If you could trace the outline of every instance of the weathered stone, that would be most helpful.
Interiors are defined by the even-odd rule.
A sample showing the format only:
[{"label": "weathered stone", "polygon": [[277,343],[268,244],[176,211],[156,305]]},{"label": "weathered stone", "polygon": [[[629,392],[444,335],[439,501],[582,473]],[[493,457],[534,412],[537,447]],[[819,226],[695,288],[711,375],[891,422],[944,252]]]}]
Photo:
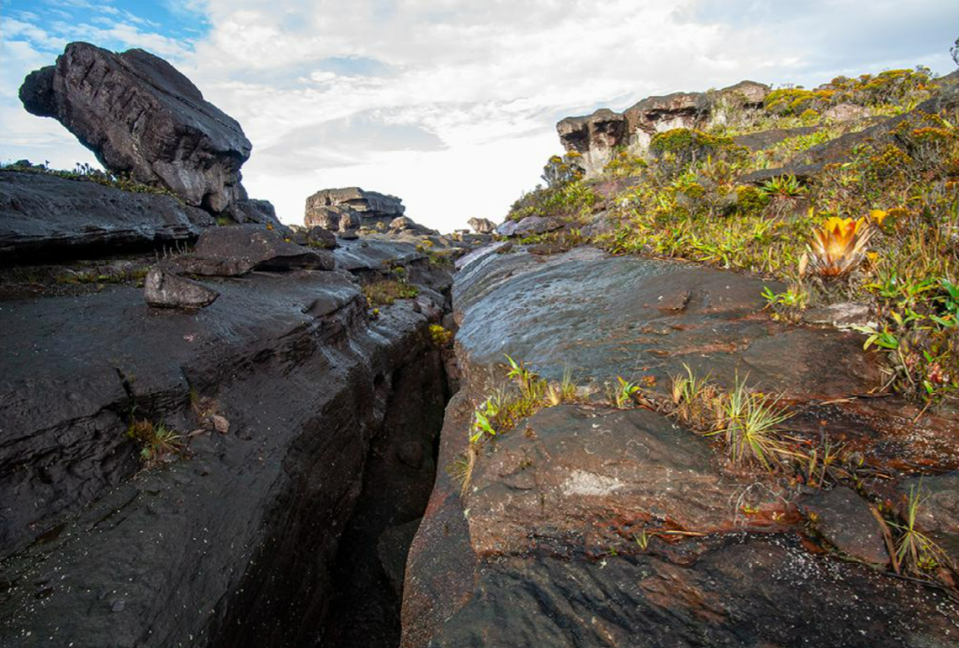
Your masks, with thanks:
[{"label": "weathered stone", "polygon": [[217,291],[207,287],[197,282],[165,272],[159,268],[152,268],[145,278],[144,291],[144,297],[147,304],[154,307],[192,309],[203,308],[214,302],[219,295]]},{"label": "weathered stone", "polygon": [[232,217],[235,222],[242,224],[251,223],[255,224],[268,225],[282,232],[289,232],[289,228],[282,224],[276,215],[274,206],[269,201],[263,200],[244,199],[237,202],[234,206]]},{"label": "weathered stone", "polygon": [[328,250],[334,249],[338,246],[335,234],[331,231],[322,227],[314,226],[303,232],[301,236],[302,242],[296,241],[301,244],[309,247]]},{"label": "weathered stone", "polygon": [[499,225],[496,229],[496,234],[507,237],[512,236],[516,231],[519,222],[510,220]]},{"label": "weathered stone", "polygon": [[822,118],[828,120],[836,122],[843,122],[866,118],[870,116],[869,110],[865,107],[846,103],[842,103],[830,107],[822,113]]},{"label": "weathered stone", "polygon": [[848,302],[809,309],[802,314],[803,321],[814,324],[827,324],[842,328],[843,327],[863,326],[869,323],[871,316],[871,310],[867,304]]},{"label": "weathered stone", "polygon": [[400,230],[413,228],[416,224],[413,220],[407,217],[403,216],[404,217],[398,217],[392,220],[389,224],[389,229],[394,230]]},{"label": "weathered stone", "polygon": [[513,236],[526,236],[538,234],[542,234],[562,228],[564,224],[561,220],[553,217],[528,216],[517,223],[516,227],[511,234]]},{"label": "weathered stone", "polygon": [[615,148],[627,146],[635,152],[644,151],[655,133],[677,128],[703,128],[713,120],[724,123],[727,109],[759,110],[770,86],[749,81],[743,81],[733,86],[709,93],[693,93],[679,92],[664,96],[652,96],[642,100],[620,114],[604,108],[588,116],[564,118],[557,125],[557,130],[566,151],[580,153],[587,177],[597,176],[609,161]]},{"label": "weathered stone", "polygon": [[[432,450],[445,398],[440,353],[429,341],[426,317],[404,301],[386,309],[371,327],[361,289],[346,273],[294,271],[283,275],[260,273],[215,282],[222,297],[199,313],[162,312],[145,306],[141,290],[121,285],[84,295],[5,301],[0,309],[0,357],[4,358],[0,395],[4,420],[0,427],[0,645],[33,648],[52,643],[80,646],[300,646],[308,638],[333,635],[323,630],[329,618],[355,619],[339,610],[359,609],[378,599],[355,591],[353,600],[339,598],[351,585],[337,567],[345,546],[354,546],[358,557],[341,563],[352,569],[373,565],[369,583],[386,583],[373,532],[367,545],[356,541],[366,528],[388,528],[421,515],[435,468]],[[144,471],[138,458],[141,450],[126,434],[131,417],[162,422],[189,444],[188,455]],[[396,612],[354,626],[377,637],[378,645],[397,645]],[[208,413],[196,411],[205,402],[217,403],[211,425],[225,431],[217,416],[229,421],[229,434],[201,433]],[[427,262],[417,272],[433,270]]]},{"label": "weathered stone", "polygon": [[[710,533],[769,526],[739,519],[736,508],[729,505],[731,479],[723,475],[714,452],[703,439],[658,414],[642,409],[626,411],[582,408],[566,405],[541,410],[499,441],[489,457],[478,460],[468,496],[470,537],[475,555],[520,554],[540,549],[556,552],[602,552],[633,534],[660,529]],[[768,502],[748,501],[755,508],[783,511],[774,496]]]},{"label": "weathered stone", "polygon": [[71,180],[44,173],[0,171],[0,263],[12,262],[28,258],[35,260],[39,257],[102,253],[144,249],[195,239],[205,228],[215,223],[205,211],[184,205],[171,196],[128,192],[87,181]]},{"label": "weathered stone", "polygon": [[84,43],[70,43],[54,65],[30,73],[20,89],[20,99],[31,114],[56,118],[95,154],[103,166],[117,174],[129,174],[137,181],[170,189],[189,205],[202,207],[214,213],[227,212],[245,195],[240,184],[240,168],[250,155],[251,145],[237,122],[204,99],[198,88],[166,61],[137,48],[118,54]]},{"label": "weathered stone", "polygon": [[838,646],[851,648],[952,647],[955,642],[955,621],[959,606],[943,592],[883,576],[868,566],[820,559],[807,554],[794,538],[757,538],[746,536],[716,546],[701,558],[674,562],[654,551],[638,555],[610,555],[601,560],[536,555],[484,562],[469,577],[468,603],[445,617],[437,632],[425,640],[404,640],[403,647],[435,646],[439,648],[537,646],[565,648],[642,646],[648,648],[743,646],[792,648]]},{"label": "weathered stone", "polygon": [[490,234],[494,232],[496,228],[496,224],[491,220],[483,218],[470,218],[468,222],[473,231],[479,234]]},{"label": "weathered stone", "polygon": [[582,165],[587,174],[592,175],[599,174],[610,160],[614,149],[627,142],[629,136],[626,117],[607,109],[601,109],[588,116],[564,118],[556,126],[562,144],[568,153],[574,151],[582,155]]},{"label": "weathered stone", "polygon": [[822,491],[801,501],[801,508],[810,519],[814,528],[832,545],[844,554],[873,564],[884,565],[890,561],[879,523],[870,510],[868,503],[849,488],[840,486],[827,491]]},{"label": "weathered stone", "polygon": [[[322,190],[307,198],[304,221],[307,227],[316,225],[325,227],[334,231],[344,231],[361,227],[374,227],[377,222],[387,225],[396,218],[403,216],[405,208],[397,197],[364,190],[356,187]],[[349,216],[350,222],[343,222]]]},{"label": "weathered stone", "polygon": [[321,270],[332,270],[335,264],[331,253],[325,250],[307,248],[285,240],[277,231],[257,225],[239,225],[208,229],[197,242],[194,254],[181,255],[166,263],[166,267],[169,271],[208,276],[240,276],[255,269],[260,270],[285,271],[297,268]]}]

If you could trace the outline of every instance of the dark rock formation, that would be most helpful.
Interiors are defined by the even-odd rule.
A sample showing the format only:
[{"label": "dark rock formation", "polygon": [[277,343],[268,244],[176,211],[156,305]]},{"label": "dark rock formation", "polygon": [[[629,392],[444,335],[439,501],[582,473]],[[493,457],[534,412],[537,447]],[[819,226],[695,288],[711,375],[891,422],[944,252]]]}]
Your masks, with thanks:
[{"label": "dark rock formation", "polygon": [[186,309],[201,308],[208,306],[219,296],[218,292],[195,281],[165,272],[159,268],[152,268],[145,278],[144,295],[145,300],[148,305],[160,308],[182,308]]},{"label": "dark rock formation", "polygon": [[364,227],[374,228],[377,222],[387,226],[395,219],[404,215],[405,209],[400,198],[364,190],[357,187],[346,188],[322,190],[307,198],[304,221],[306,227],[320,226],[333,231],[343,232]]},{"label": "dark rock formation", "polygon": [[811,519],[815,529],[824,536],[828,542],[845,555],[870,563],[885,566],[890,558],[883,539],[882,531],[868,504],[857,494],[847,487],[838,487],[830,490],[821,492],[804,500],[801,507]]},{"label": "dark rock formation", "polygon": [[175,272],[207,276],[241,276],[253,270],[290,270],[298,268],[324,270],[332,270],[335,265],[330,251],[301,246],[286,240],[274,230],[258,225],[238,225],[208,229],[200,236],[193,254],[180,255],[165,263],[167,269]]},{"label": "dark rock formation", "polygon": [[173,197],[153,194],[128,192],[86,181],[64,179],[48,173],[0,171],[0,264],[44,257],[59,257],[147,249],[177,242],[194,240],[204,228],[215,223],[209,214],[199,209],[181,204]]},{"label": "dark rock formation", "polygon": [[[624,411],[593,403],[543,408],[479,450],[465,495],[457,481],[441,472],[409,553],[403,608],[403,646],[627,646],[640,635],[649,646],[746,645],[951,646],[959,607],[943,593],[805,548],[806,511],[838,550],[881,563],[886,559],[878,525],[859,494],[839,489],[807,502],[776,476],[733,469],[709,442],[675,420],[641,408]],[[457,362],[464,381],[448,407],[441,440],[439,466],[450,466],[464,453],[475,410],[502,380],[504,352],[551,381],[570,367],[584,393],[601,393],[620,376],[665,391],[686,366],[728,388],[742,375],[758,390],[782,395],[794,413],[788,428],[799,439],[842,438],[860,451],[865,465],[959,465],[959,424],[925,413],[901,399],[856,400],[882,379],[874,359],[862,353],[860,338],[837,330],[778,325],[762,313],[762,280],[705,268],[578,249],[560,256],[536,257],[522,249],[503,254],[501,245],[465,257],[454,287]],[[902,437],[906,428],[926,442],[914,445]]]},{"label": "dark rock formation", "polygon": [[[371,323],[360,285],[347,273],[293,269],[282,273],[253,272],[239,279],[210,280],[221,296],[199,311],[148,308],[136,287],[112,286],[86,295],[5,300],[0,309],[4,378],[0,387],[0,492],[4,493],[0,507],[0,645],[30,648],[53,641],[78,646],[300,646],[316,644],[322,635],[341,636],[327,618],[341,624],[361,604],[394,611],[369,633],[377,646],[397,645],[399,599],[376,552],[379,533],[419,518],[425,505],[434,471],[433,446],[445,398],[442,358],[428,336],[429,315],[411,300],[398,300]],[[450,275],[408,252],[414,245],[378,242],[381,275],[402,264],[410,281],[445,304]],[[185,451],[143,471],[139,446],[126,433],[131,420],[151,421],[179,434]],[[205,253],[234,252],[233,237],[243,235],[241,254],[246,256],[247,227],[212,229],[226,237],[201,245]]]},{"label": "dark rock formation", "polygon": [[168,188],[190,205],[204,208],[212,213],[231,212],[238,201],[247,198],[241,184],[240,168],[250,155],[251,145],[237,122],[204,99],[198,88],[167,62],[145,51],[136,49],[118,54],[84,43],[71,43],[53,65],[30,73],[20,89],[20,97],[27,110],[35,115],[55,118],[92,150],[104,167],[115,173],[128,174],[139,182]]},{"label": "dark rock formation", "polygon": [[749,81],[744,81],[718,91],[706,93],[691,93],[679,92],[664,96],[652,96],[640,101],[622,113],[603,108],[587,116],[565,118],[556,125],[563,147],[569,152],[575,151],[583,156],[583,166],[588,176],[597,175],[610,160],[614,149],[627,146],[636,151],[644,150],[655,133],[677,128],[704,128],[713,123],[726,123],[731,112],[760,109],[770,86]]}]

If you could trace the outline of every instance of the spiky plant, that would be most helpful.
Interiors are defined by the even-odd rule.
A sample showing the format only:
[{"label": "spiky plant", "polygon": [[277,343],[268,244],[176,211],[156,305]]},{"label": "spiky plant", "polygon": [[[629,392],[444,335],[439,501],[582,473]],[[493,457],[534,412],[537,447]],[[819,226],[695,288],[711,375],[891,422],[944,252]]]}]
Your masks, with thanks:
[{"label": "spiky plant", "polygon": [[770,471],[781,464],[783,455],[792,455],[781,438],[780,425],[792,416],[780,406],[779,399],[767,395],[748,392],[745,380],[740,380],[737,376],[734,388],[723,400],[723,413],[720,427],[708,435],[722,435],[730,459],[737,465],[757,464]]},{"label": "spiky plant", "polygon": [[949,559],[937,543],[919,530],[916,525],[917,515],[926,498],[921,497],[921,482],[918,488],[914,485],[910,486],[910,492],[906,502],[906,507],[903,524],[891,523],[900,533],[896,543],[896,556],[900,565],[917,574],[933,571],[940,567],[949,563]]},{"label": "spiky plant", "polygon": [[807,264],[803,264],[805,272],[811,272],[823,277],[839,277],[847,275],[861,263],[866,255],[866,248],[874,231],[863,218],[858,219],[830,217],[820,227],[815,229],[808,249]]}]

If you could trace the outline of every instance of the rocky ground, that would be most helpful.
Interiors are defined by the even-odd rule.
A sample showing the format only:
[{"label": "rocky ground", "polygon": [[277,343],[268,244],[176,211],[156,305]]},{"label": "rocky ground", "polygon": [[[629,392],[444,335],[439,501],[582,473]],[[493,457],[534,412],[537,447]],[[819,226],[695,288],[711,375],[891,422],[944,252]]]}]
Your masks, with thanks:
[{"label": "rocky ground", "polygon": [[[408,218],[400,198],[354,187],[321,190],[306,200],[304,228],[283,226],[268,203],[247,198],[239,172],[251,149],[240,127],[170,65],[140,50],[120,54],[72,43],[56,64],[31,74],[20,93],[30,112],[56,118],[96,151],[107,171],[56,172],[24,161],[0,170],[0,494],[0,647],[337,646],[869,646],[953,647],[959,638],[955,564],[959,559],[959,414],[949,395],[933,403],[891,386],[887,356],[863,351],[861,327],[886,314],[849,286],[797,312],[769,301],[796,288],[776,267],[747,265],[743,244],[715,260],[661,251],[675,214],[735,222],[746,196],[761,206],[748,217],[782,227],[821,195],[782,204],[755,199],[761,183],[788,176],[813,185],[831,163],[865,142],[892,141],[911,113],[834,101],[812,117],[768,116],[780,104],[768,86],[747,82],[719,91],[648,98],[621,114],[606,110],[558,124],[568,155],[546,167],[548,186],[521,200],[503,225],[473,218],[474,234],[440,235]],[[719,148],[741,156],[735,182],[754,187],[709,202],[689,187],[721,174],[714,163],[654,154],[663,133],[686,144],[715,146],[718,138],[701,130],[751,123]],[[783,156],[783,143],[825,132],[833,139]],[[923,110],[951,110],[953,99],[921,87]],[[785,254],[787,234],[755,244]],[[823,98],[789,94],[789,111]],[[650,196],[671,209],[649,215]],[[645,216],[659,218],[651,234],[641,229]]]}]

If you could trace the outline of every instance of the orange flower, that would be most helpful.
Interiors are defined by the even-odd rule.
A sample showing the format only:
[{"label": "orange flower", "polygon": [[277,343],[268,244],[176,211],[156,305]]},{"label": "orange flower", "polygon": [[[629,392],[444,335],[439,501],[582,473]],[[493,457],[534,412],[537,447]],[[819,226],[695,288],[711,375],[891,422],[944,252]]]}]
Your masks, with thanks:
[{"label": "orange flower", "polygon": [[810,254],[809,265],[814,272],[826,277],[837,277],[847,274],[860,264],[864,257],[866,246],[873,233],[863,218],[858,219],[830,217],[822,225],[814,231],[809,250]]}]

